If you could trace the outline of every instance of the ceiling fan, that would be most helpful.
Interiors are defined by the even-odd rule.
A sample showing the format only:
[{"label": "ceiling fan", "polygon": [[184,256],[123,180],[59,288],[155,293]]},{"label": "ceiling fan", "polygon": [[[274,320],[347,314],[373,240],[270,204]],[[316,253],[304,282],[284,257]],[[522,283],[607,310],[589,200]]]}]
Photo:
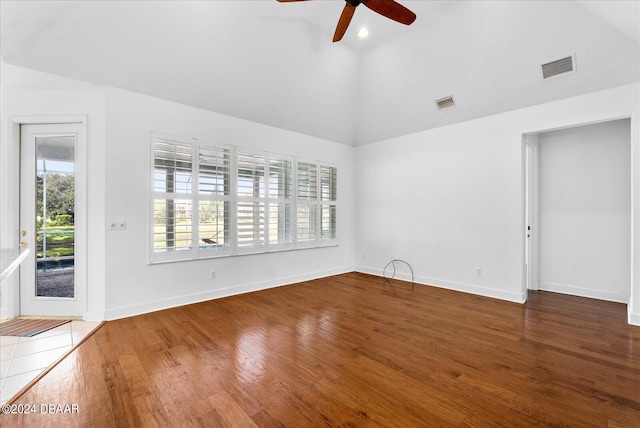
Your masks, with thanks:
[{"label": "ceiling fan", "polygon": [[[393,0],[345,0],[346,4],[342,12],[333,37],[333,42],[340,41],[344,35],[354,14],[356,7],[362,4],[375,12],[395,21],[408,25],[414,22],[416,18],[415,13]],[[309,0],[276,0],[279,2],[288,2],[307,1]]]}]

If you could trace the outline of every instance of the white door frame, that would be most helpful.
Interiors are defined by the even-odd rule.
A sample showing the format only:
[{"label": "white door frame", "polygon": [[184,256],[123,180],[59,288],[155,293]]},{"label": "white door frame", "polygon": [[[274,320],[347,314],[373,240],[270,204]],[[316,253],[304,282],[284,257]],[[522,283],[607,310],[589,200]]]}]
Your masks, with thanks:
[{"label": "white door frame", "polygon": [[[87,116],[39,116],[33,117],[14,118],[10,119],[10,141],[14,148],[12,155],[15,166],[20,164],[21,125],[27,125],[72,124],[78,126],[78,137],[76,141],[76,163],[75,167],[76,181],[75,196],[76,200],[75,223],[75,268],[76,298],[80,309],[74,314],[41,313],[29,315],[70,315],[85,318],[87,310],[87,264],[88,260],[87,253],[87,218],[88,208],[87,181],[88,177],[87,164]],[[20,209],[19,199],[21,190],[16,185],[12,195],[12,217],[17,220],[11,222],[11,228],[17,242],[20,242],[20,231],[19,227]],[[20,183],[20,169],[16,167],[12,174],[14,183]],[[21,309],[19,309],[19,314],[24,315]]]},{"label": "white door frame", "polygon": [[523,135],[522,140],[523,184],[524,205],[523,210],[523,253],[524,257],[523,266],[523,281],[522,292],[526,302],[527,290],[538,290],[538,239],[539,235],[538,218],[539,185],[538,182],[538,151],[539,147],[537,133]]}]

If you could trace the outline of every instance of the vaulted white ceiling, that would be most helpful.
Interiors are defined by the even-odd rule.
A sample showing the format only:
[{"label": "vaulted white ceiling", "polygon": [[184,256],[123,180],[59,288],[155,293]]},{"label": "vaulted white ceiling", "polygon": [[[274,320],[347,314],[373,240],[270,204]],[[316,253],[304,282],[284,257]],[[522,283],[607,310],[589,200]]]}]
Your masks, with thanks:
[{"label": "vaulted white ceiling", "polygon": [[[338,142],[357,145],[616,86],[640,80],[640,10],[638,1],[435,1],[399,0],[419,16],[411,27],[395,23],[360,5],[343,41],[333,44],[331,40],[344,0],[279,3],[274,0],[180,1],[0,1],[0,52],[3,62],[94,83],[109,85]],[[578,72],[542,81],[540,64],[575,53]],[[456,106],[438,111],[434,100],[453,94]],[[359,40],[354,33],[362,26],[370,27],[371,37]]]}]

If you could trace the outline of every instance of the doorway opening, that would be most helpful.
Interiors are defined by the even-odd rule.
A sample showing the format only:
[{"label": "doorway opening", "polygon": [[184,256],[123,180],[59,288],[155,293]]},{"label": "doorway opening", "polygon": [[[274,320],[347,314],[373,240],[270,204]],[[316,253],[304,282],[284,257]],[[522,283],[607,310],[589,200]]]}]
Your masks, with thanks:
[{"label": "doorway opening", "polygon": [[526,297],[527,290],[542,290],[627,304],[631,290],[631,221],[632,203],[631,194],[631,121],[627,118],[542,131],[522,136],[524,213],[523,218],[523,292]]}]

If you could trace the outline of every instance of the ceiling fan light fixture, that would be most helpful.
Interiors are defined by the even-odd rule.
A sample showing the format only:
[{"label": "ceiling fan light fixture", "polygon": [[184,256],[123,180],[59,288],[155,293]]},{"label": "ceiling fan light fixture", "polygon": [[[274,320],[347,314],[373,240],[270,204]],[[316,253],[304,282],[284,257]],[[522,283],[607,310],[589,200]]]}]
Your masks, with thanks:
[{"label": "ceiling fan light fixture", "polygon": [[[415,13],[393,0],[345,0],[346,3],[340,16],[333,38],[333,42],[337,42],[342,39],[353,17],[355,10],[359,5],[363,4],[369,9],[377,13],[394,21],[407,25],[412,24],[416,19]],[[361,30],[357,34],[362,38],[369,36],[368,30]],[[291,2],[306,1],[308,0],[276,0],[280,2]]]},{"label": "ceiling fan light fixture", "polygon": [[366,28],[362,28],[358,31],[357,36],[361,38],[365,38],[369,36],[370,34],[369,30]]}]

